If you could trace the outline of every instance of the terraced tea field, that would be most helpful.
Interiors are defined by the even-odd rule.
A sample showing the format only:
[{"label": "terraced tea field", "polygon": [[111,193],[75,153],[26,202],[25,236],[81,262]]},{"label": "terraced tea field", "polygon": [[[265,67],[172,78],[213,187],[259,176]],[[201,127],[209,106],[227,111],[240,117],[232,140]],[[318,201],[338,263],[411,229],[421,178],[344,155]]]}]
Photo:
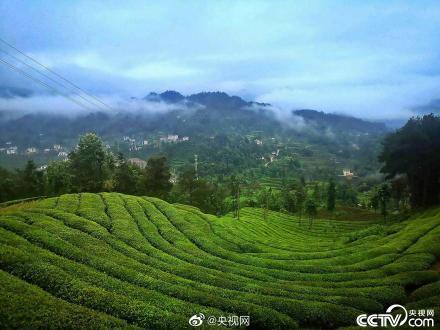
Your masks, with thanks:
[{"label": "terraced tea field", "polygon": [[410,308],[430,308],[440,311],[440,284],[438,271],[433,266],[440,255],[440,209],[431,210],[405,221],[386,224],[370,221],[316,220],[310,230],[307,221],[271,211],[264,222],[261,209],[243,209],[239,220],[228,217],[219,218],[204,214],[189,206],[169,204],[158,199],[136,197],[113,193],[91,194],[70,194],[0,209],[0,324],[4,327],[64,327],[77,328],[81,327],[186,328],[190,317],[197,313],[216,316],[249,315],[253,328],[279,329],[354,326],[358,314],[384,311],[390,304],[401,303]]}]

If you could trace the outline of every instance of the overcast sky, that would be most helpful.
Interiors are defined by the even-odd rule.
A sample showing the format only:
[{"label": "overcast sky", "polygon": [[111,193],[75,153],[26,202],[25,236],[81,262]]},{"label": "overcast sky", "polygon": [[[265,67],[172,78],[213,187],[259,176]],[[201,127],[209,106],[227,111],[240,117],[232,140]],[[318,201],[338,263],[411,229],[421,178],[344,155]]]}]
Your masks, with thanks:
[{"label": "overcast sky", "polygon": [[[0,38],[4,39],[89,91],[104,97],[110,95],[142,97],[151,91],[177,90],[185,94],[203,91],[220,90],[252,100],[272,103],[284,109],[312,108],[329,112],[339,112],[372,119],[394,119],[411,116],[411,108],[423,105],[440,98],[440,1],[194,1],[20,1],[0,0]],[[5,68],[0,66],[0,86],[26,87],[42,92],[41,88]],[[1,43],[0,49],[7,50]]]}]

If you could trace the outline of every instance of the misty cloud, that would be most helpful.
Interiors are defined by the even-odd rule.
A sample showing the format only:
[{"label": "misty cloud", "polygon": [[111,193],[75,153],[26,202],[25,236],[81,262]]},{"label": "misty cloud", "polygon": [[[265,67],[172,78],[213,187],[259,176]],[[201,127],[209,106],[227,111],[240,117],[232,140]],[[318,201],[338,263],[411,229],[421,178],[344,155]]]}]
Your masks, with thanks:
[{"label": "misty cloud", "polygon": [[264,105],[264,106],[254,103],[250,106],[246,107],[247,110],[262,112],[269,116],[276,119],[285,128],[293,129],[297,131],[300,131],[307,128],[306,123],[302,117],[295,115],[292,111],[268,104]]},{"label": "misty cloud", "polygon": [[93,112],[101,111],[112,114],[122,113],[120,112],[128,113],[151,114],[149,115],[162,114],[178,110],[184,111],[190,108],[184,103],[170,104],[163,102],[151,102],[141,99],[131,98],[129,99],[118,96],[101,95],[99,98],[112,109],[105,108],[103,105],[97,106],[87,103],[82,99],[78,97],[70,96],[83,105],[83,107],[70,100],[62,96],[52,95],[35,95],[27,97],[18,97],[0,98],[0,110],[6,113],[11,117],[18,117],[26,114],[35,113],[39,113],[72,117],[84,115]]},{"label": "misty cloud", "polygon": [[[440,2],[431,0],[421,3],[409,1],[389,2],[359,2],[309,1],[290,3],[273,1],[269,2],[186,2],[146,3],[138,0],[121,4],[95,1],[24,2],[0,1],[0,35],[7,40],[90,92],[100,95],[120,95],[124,98],[154,90],[178,90],[185,94],[207,91],[219,90],[248,99],[271,103],[288,114],[291,109],[307,108],[347,114],[370,119],[395,119],[411,117],[414,108],[439,98],[440,74],[440,36],[438,32],[440,17]],[[0,85],[11,86],[18,88],[28,87],[39,93],[44,92],[43,88],[0,66]],[[36,97],[35,107],[39,109],[41,105]]]}]

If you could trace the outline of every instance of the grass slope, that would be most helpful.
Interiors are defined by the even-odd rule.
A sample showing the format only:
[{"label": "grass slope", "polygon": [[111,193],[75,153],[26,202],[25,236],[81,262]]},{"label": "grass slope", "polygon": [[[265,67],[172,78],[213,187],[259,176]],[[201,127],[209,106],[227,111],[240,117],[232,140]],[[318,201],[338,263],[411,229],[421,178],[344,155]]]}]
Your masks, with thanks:
[{"label": "grass slope", "polygon": [[204,214],[190,206],[169,204],[154,198],[143,198],[113,193],[92,194],[84,193],[67,195],[7,207],[0,210],[0,324],[5,327],[43,327],[180,328],[189,327],[188,320],[193,314],[202,312],[206,315],[251,315],[251,323],[255,328],[336,327],[353,325],[358,314],[383,311],[390,304],[401,303],[413,308],[439,308],[439,271],[429,269],[440,255],[440,209],[430,210],[403,222],[383,224],[373,221],[316,220],[311,230],[305,220],[270,211],[266,222],[261,209],[247,208],[242,210],[240,221],[229,217],[218,218]]}]

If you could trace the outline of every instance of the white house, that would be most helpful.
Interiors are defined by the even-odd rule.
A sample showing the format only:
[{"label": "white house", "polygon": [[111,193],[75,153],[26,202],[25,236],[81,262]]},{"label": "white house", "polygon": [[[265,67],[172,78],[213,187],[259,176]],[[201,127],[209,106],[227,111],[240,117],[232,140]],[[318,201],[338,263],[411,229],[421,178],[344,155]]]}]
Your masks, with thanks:
[{"label": "white house", "polygon": [[17,154],[17,150],[15,147],[15,150],[13,146],[12,148],[8,148],[6,152],[8,156],[9,155],[12,155]]},{"label": "white house", "polygon": [[165,137],[160,137],[160,141],[163,142],[177,142],[178,140],[178,135],[169,135]]},{"label": "white house", "polygon": [[184,136],[183,138],[182,136],[182,141],[189,141],[189,137],[188,136]]},{"label": "white house", "polygon": [[349,178],[353,177],[355,176],[353,172],[349,169],[343,169],[343,173],[342,176]]},{"label": "white house", "polygon": [[37,153],[37,149],[34,147],[30,147],[26,149],[26,153],[29,154],[33,154]]},{"label": "white house", "polygon": [[54,143],[53,148],[55,151],[60,151],[62,149],[61,145],[57,144],[55,144]]},{"label": "white house", "polygon": [[58,157],[67,157],[68,155],[68,153],[64,151],[62,151],[58,153]]}]

